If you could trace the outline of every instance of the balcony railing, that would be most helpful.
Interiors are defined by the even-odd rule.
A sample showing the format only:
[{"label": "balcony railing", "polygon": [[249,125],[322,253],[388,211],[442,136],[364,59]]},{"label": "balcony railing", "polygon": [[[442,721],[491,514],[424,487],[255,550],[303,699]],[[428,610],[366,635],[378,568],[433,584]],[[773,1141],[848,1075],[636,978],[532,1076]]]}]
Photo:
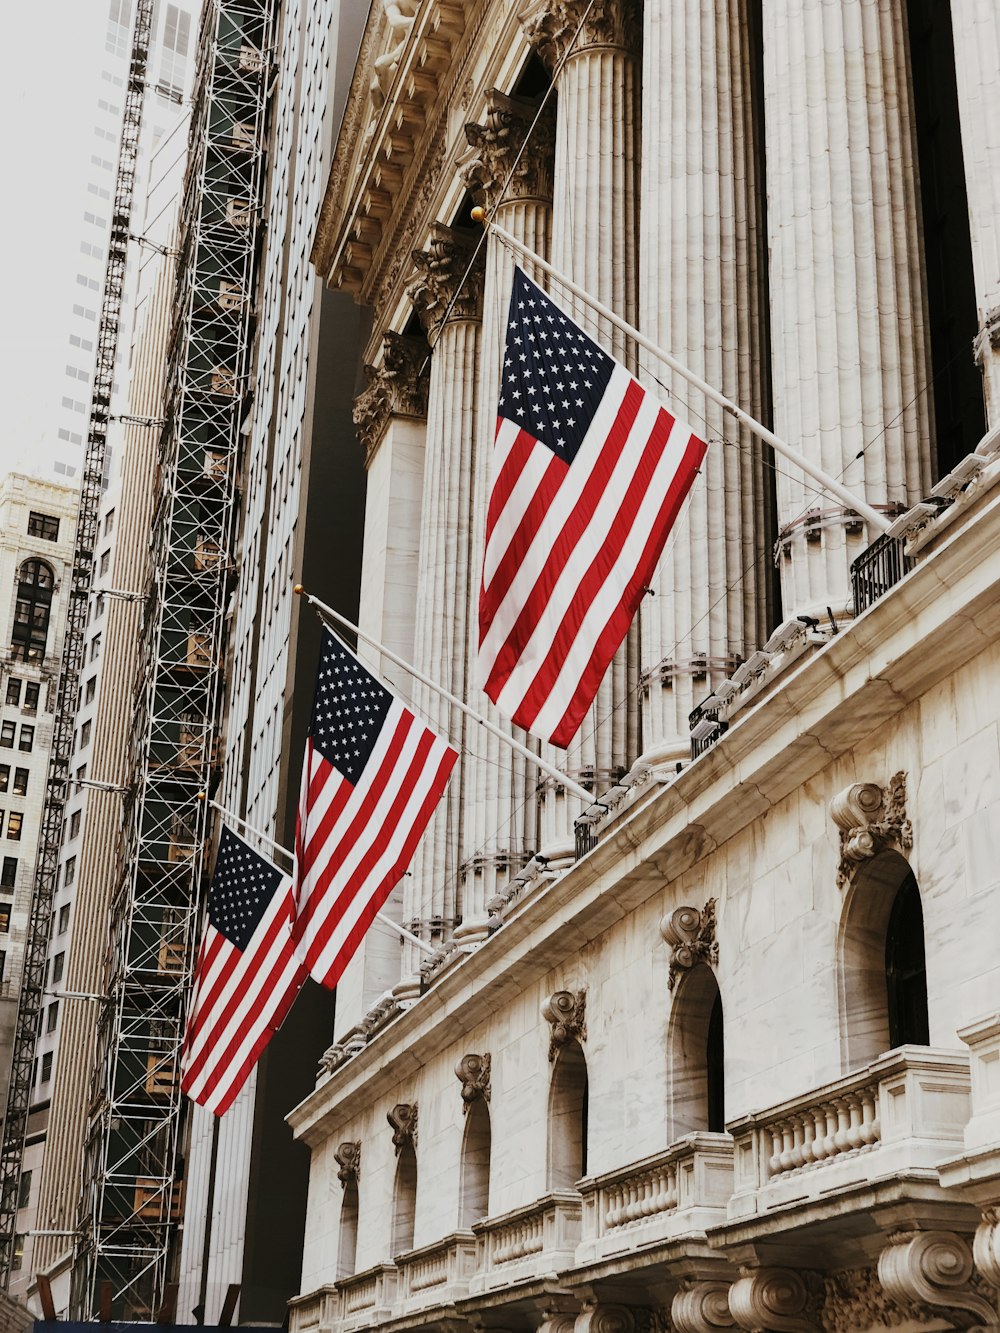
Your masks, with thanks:
[{"label": "balcony railing", "polygon": [[679,1140],[663,1152],[638,1163],[580,1182],[583,1199],[582,1241],[577,1251],[577,1263],[586,1263],[650,1243],[701,1231],[726,1219],[726,1207],[733,1190],[733,1139],[727,1134],[693,1133]]},{"label": "balcony railing", "polygon": [[576,1190],[553,1192],[529,1205],[475,1224],[473,1230],[477,1238],[476,1271],[469,1284],[469,1295],[476,1295],[517,1282],[572,1267],[581,1234],[582,1197]]},{"label": "balcony railing", "polygon": [[340,1299],[336,1314],[335,1323],[338,1330],[348,1330],[366,1327],[383,1322],[391,1316],[397,1293],[397,1270],[393,1264],[381,1264],[347,1278],[337,1280],[336,1288]]},{"label": "balcony railing", "polygon": [[735,1121],[730,1127],[735,1143],[735,1191],[729,1205],[729,1219],[746,1217],[797,1201],[829,1197],[832,1191],[909,1170],[931,1170],[961,1145],[969,1114],[970,1064],[966,1053],[906,1045],[883,1056],[856,1073],[804,1096]]},{"label": "balcony railing", "polygon": [[289,1303],[289,1333],[329,1333],[339,1316],[340,1294],[335,1286],[326,1285],[314,1291],[294,1298]]},{"label": "balcony railing", "polygon": [[912,566],[913,562],[906,557],[904,540],[882,534],[852,562],[851,569],[855,616],[859,615],[878,600],[893,586],[900,581]]},{"label": "balcony railing", "polygon": [[477,1240],[472,1230],[463,1230],[452,1234],[435,1243],[411,1251],[396,1258],[398,1277],[398,1308],[401,1313],[407,1313],[426,1305],[451,1303],[467,1294],[470,1280],[476,1268]]}]

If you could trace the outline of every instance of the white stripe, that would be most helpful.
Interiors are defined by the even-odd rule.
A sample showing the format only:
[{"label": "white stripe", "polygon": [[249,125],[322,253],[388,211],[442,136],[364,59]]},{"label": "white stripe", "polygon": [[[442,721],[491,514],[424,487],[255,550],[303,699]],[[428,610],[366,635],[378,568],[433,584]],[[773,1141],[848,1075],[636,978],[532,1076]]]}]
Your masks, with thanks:
[{"label": "white stripe", "polygon": [[[373,894],[400,856],[445,757],[451,747],[437,736],[416,778],[416,783],[395,825],[393,836],[378,860],[366,877],[365,884],[357,892],[318,958],[312,974],[319,980],[330,974],[351,932],[371,901]],[[399,791],[407,771],[401,764],[394,790]]]}]

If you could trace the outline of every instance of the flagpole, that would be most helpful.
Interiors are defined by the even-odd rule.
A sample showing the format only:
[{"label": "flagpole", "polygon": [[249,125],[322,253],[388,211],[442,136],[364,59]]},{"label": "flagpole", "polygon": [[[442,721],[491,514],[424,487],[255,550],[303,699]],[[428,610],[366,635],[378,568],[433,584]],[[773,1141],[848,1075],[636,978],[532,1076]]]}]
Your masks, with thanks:
[{"label": "flagpole", "polygon": [[664,363],[739,421],[786,459],[857,513],[871,526],[883,533],[890,528],[890,520],[852,492],[837,479],[817,466],[671,355],[502,227],[486,218],[484,209],[478,207],[472,210],[473,218],[488,227],[503,242],[522,255],[614,325],[627,336]]},{"label": "flagpole", "polygon": [[[226,819],[241,826],[244,830],[267,844],[274,850],[282,854],[294,863],[294,853],[282,845],[265,833],[214,800],[208,797],[206,792],[199,792],[198,798],[217,811]],[[395,931],[404,938],[429,954],[436,952],[433,947],[380,911],[376,911],[375,918]]]},{"label": "flagpole", "polygon": [[306,591],[301,584],[296,584],[294,591],[315,607],[322,616],[326,615],[376,649],[395,664],[450,702],[478,724],[577,796],[587,805],[593,804],[593,795],[567,775],[445,689],[387,648],[383,644]]}]

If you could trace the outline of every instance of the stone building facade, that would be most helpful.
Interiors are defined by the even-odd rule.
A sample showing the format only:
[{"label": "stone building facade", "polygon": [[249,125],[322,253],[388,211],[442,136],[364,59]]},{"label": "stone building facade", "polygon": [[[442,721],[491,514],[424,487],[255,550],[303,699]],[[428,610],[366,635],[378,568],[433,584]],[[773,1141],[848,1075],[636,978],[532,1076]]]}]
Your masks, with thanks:
[{"label": "stone building facade", "polygon": [[374,933],[339,987],[336,1039],[290,1125],[312,1152],[302,1290],[291,1311],[295,1331],[428,1328],[615,1332],[998,1327],[1000,1164],[998,964],[1000,449],[996,168],[1000,131],[985,109],[999,88],[1000,14],[984,0],[938,5],[887,0],[759,0],[755,3],[387,0],[370,13],[312,255],[321,275],[374,312],[356,421],[368,472],[362,627],[482,710],[473,670],[477,595],[496,390],[513,257],[468,220],[472,202],[887,515],[893,528],[881,539],[629,341],[552,287],[583,323],[710,440],[707,460],[635,624],[562,765],[595,793],[587,809],[397,673],[417,707],[463,746],[463,759],[394,906],[407,926],[437,947],[428,961]]}]

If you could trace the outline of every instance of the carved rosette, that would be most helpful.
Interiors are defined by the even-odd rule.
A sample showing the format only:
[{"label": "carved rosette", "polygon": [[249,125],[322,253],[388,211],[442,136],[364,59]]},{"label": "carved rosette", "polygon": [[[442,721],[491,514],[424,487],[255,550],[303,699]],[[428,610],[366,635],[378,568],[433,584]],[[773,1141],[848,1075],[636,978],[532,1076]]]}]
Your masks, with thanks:
[{"label": "carved rosette", "polygon": [[741,1268],[739,1278],[730,1289],[729,1298],[730,1310],[738,1326],[755,1333],[765,1329],[770,1333],[821,1333],[816,1313],[818,1299],[803,1275],[793,1270],[771,1267],[754,1269]]},{"label": "carved rosette", "polygon": [[955,1233],[943,1231],[895,1233],[878,1258],[878,1277],[885,1291],[899,1303],[912,1302],[928,1307],[936,1313],[943,1311],[953,1317],[960,1311],[972,1316],[953,1326],[964,1327],[979,1321],[996,1326],[997,1313],[993,1303],[973,1289],[973,1256],[967,1241]]},{"label": "carved rosette", "polygon": [[394,1106],[391,1111],[387,1113],[387,1120],[393,1131],[392,1140],[397,1157],[406,1144],[416,1145],[418,1108],[417,1103],[407,1104],[401,1103]]},{"label": "carved rosette", "polygon": [[358,1180],[360,1168],[361,1142],[344,1141],[340,1144],[333,1154],[338,1166],[337,1174],[342,1186],[346,1188],[347,1184]]},{"label": "carved rosette", "polygon": [[687,906],[678,907],[660,921],[660,933],[671,950],[668,978],[668,989],[673,991],[679,974],[689,971],[699,963],[717,964],[719,955],[716,933],[716,899],[710,898],[701,910]]},{"label": "carved rosette", "polygon": [[354,401],[353,419],[368,458],[380,441],[391,417],[396,416],[418,419],[426,418],[429,377],[425,369],[428,358],[428,349],[425,340],[392,332],[384,334],[382,362],[377,366],[365,365],[364,370],[369,384]]},{"label": "carved rosette", "polygon": [[849,884],[860,863],[891,847],[908,850],[912,847],[913,837],[912,825],[906,814],[906,774],[898,771],[884,788],[872,783],[856,783],[844,789],[831,801],[830,814],[840,833],[840,858],[837,874],[837,886],[843,889]]},{"label": "carved rosette", "polygon": [[481,1099],[489,1103],[491,1095],[491,1056],[489,1052],[481,1054],[467,1053],[456,1065],[455,1072],[462,1085],[461,1094],[463,1105],[463,1113],[467,1114],[470,1107],[474,1102]]},{"label": "carved rosette", "polygon": [[670,1312],[672,1326],[676,1333],[715,1333],[719,1330],[736,1328],[736,1323],[729,1306],[729,1283],[717,1281],[696,1281],[688,1279],[682,1282],[681,1289],[674,1295]]},{"label": "carved rosette", "polygon": [[559,1049],[573,1040],[585,1040],[587,1035],[586,1024],[586,991],[581,989],[574,994],[565,990],[554,992],[542,1005],[542,1015],[550,1025],[551,1029],[548,1057],[550,1062],[554,1061]]},{"label": "carved rosette", "polygon": [[533,199],[550,201],[553,196],[553,174],[555,150],[555,102],[551,98],[544,108],[523,152],[521,151],[538,110],[538,102],[507,95],[494,88],[488,95],[486,123],[465,125],[465,133],[474,155],[463,165],[462,174],[466,186],[475,193],[476,201],[491,211],[501,202]]},{"label": "carved rosette", "polygon": [[475,234],[462,232],[435,222],[427,248],[413,252],[412,257],[417,273],[408,286],[408,294],[424,328],[433,343],[444,320],[481,319],[486,247],[481,247],[471,270],[466,276],[479,237]]},{"label": "carved rosette", "polygon": [[522,25],[526,38],[549,69],[553,70],[564,56],[571,57],[594,49],[613,49],[632,55],[638,54],[641,45],[642,13],[639,0],[595,0],[588,10],[588,0],[538,0],[525,8]]}]

